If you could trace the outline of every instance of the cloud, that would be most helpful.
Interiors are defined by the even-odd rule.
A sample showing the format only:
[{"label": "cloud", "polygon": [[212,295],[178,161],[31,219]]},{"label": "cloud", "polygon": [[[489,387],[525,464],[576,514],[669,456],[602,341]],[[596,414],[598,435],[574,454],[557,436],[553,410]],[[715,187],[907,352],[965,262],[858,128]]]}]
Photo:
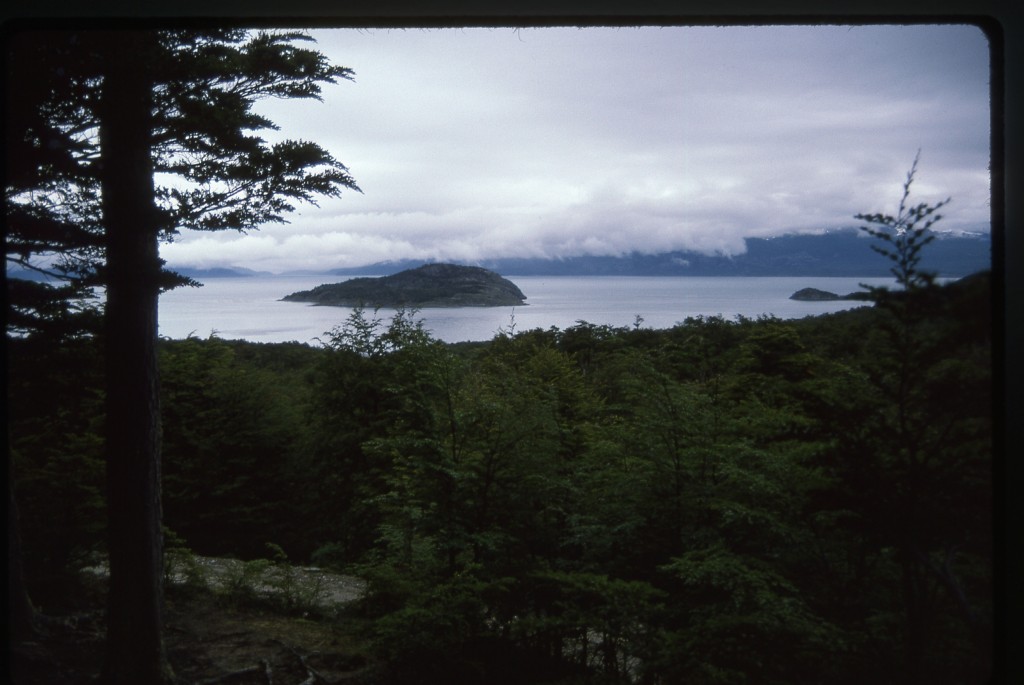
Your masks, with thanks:
[{"label": "cloud", "polygon": [[351,265],[398,258],[470,259],[503,256],[563,256],[686,249],[734,254],[743,249],[743,237],[851,226],[856,212],[894,211],[906,172],[919,148],[923,153],[914,195],[922,202],[954,197],[942,224],[947,229],[986,230],[989,212],[988,46],[980,30],[967,26],[773,27],[699,27],[318,31],[319,49],[356,72],[356,80],[327,89],[323,103],[271,101],[259,107],[283,128],[278,135],[316,140],[348,165],[364,192],[299,210],[286,226],[272,226],[247,236],[186,235],[163,251],[169,262],[193,265],[233,264],[275,270]]}]

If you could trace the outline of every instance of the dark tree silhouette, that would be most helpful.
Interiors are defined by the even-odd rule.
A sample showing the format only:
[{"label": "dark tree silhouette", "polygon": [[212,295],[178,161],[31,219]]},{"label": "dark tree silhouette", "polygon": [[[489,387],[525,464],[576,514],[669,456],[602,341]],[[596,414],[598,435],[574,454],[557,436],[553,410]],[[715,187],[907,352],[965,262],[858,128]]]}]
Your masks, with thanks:
[{"label": "dark tree silhouette", "polygon": [[107,385],[107,482],[110,576],[107,653],[104,680],[111,683],[169,682],[173,680],[162,642],[163,561],[160,490],[160,425],[156,344],[160,269],[151,148],[152,77],[148,68],[158,48],[155,33],[133,32],[109,42],[100,109],[100,149],[104,162],[100,172],[105,233],[107,298],[105,321]]},{"label": "dark tree silhouette", "polygon": [[953,602],[975,641],[981,665],[988,650],[986,622],[967,595],[954,567],[960,550],[976,542],[981,525],[970,517],[978,514],[964,503],[973,498],[983,502],[987,495],[984,489],[969,489],[987,478],[987,461],[974,454],[966,456],[949,436],[971,434],[963,428],[971,420],[963,407],[957,408],[956,396],[938,390],[954,365],[937,322],[942,319],[944,302],[935,283],[935,274],[921,267],[922,250],[936,239],[931,227],[943,217],[938,211],[952,200],[910,205],[909,198],[919,162],[919,152],[905,178],[897,215],[859,214],[854,217],[870,224],[860,228],[877,241],[871,248],[892,262],[891,271],[901,290],[867,287],[878,311],[880,336],[872,376],[885,404],[879,415],[877,455],[883,465],[883,482],[877,487],[884,505],[876,513],[885,543],[894,547],[901,572],[900,584],[903,607],[903,653],[905,682],[926,680],[928,654],[943,593]]},{"label": "dark tree silhouette", "polygon": [[[16,310],[21,332],[44,334],[76,307],[71,303],[97,284],[107,290],[101,335],[105,346],[110,572],[108,650],[103,679],[111,683],[158,683],[173,680],[162,643],[162,548],[160,486],[160,418],[156,348],[158,296],[162,289],[189,282],[163,269],[157,247],[181,228],[244,230],[283,220],[295,202],[340,195],[342,189],[359,190],[345,167],[317,144],[297,140],[271,144],[250,132],[277,127],[251,109],[256,100],[267,97],[319,99],[321,84],[352,78],[349,69],[332,65],[319,53],[296,45],[309,37],[297,32],[251,34],[240,30],[188,31],[30,31],[12,41],[7,63],[24,71],[19,82],[43,84],[11,110],[6,140],[18,142],[8,163],[7,226],[15,240],[7,245],[7,261],[65,280],[65,286],[19,284],[26,295]],[[155,175],[177,179],[158,187]]]}]

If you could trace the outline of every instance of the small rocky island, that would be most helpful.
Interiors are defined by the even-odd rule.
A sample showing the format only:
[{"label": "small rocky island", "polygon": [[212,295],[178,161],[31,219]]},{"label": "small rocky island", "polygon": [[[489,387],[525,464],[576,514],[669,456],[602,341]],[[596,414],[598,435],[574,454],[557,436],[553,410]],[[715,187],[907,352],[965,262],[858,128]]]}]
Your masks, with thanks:
[{"label": "small rocky island", "polygon": [[855,300],[867,300],[869,295],[865,292],[857,292],[844,295],[840,295],[830,292],[814,288],[804,288],[791,295],[789,299],[803,301],[832,301]]},{"label": "small rocky island", "polygon": [[377,278],[363,277],[332,284],[324,284],[307,291],[296,292],[284,297],[284,301],[308,302],[316,305],[353,307],[358,306],[385,307],[469,307],[516,306],[524,304],[526,297],[516,285],[494,272],[480,267],[435,263]]}]

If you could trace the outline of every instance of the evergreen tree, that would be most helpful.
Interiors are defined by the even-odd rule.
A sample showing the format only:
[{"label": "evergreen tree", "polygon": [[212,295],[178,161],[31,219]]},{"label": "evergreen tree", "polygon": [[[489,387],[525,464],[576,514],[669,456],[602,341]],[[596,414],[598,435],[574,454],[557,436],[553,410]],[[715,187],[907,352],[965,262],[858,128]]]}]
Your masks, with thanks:
[{"label": "evergreen tree", "polygon": [[[920,203],[911,207],[908,203],[920,156],[920,151],[915,158],[905,180],[896,216],[881,213],[867,214],[858,214],[853,217],[869,224],[860,228],[881,243],[870,245],[872,249],[893,262],[891,270],[899,285],[907,291],[914,291],[934,285],[935,274],[919,269],[922,249],[935,240],[935,236],[929,229],[943,217],[936,212],[950,202],[951,197],[934,204]],[[883,288],[865,286],[878,300],[884,292]]]},{"label": "evergreen tree", "polygon": [[975,644],[958,659],[962,668],[985,672],[989,637],[981,608],[987,601],[968,590],[962,575],[978,573],[958,559],[964,550],[985,555],[990,500],[991,407],[986,390],[992,386],[989,370],[976,363],[990,357],[986,326],[979,333],[982,339],[952,347],[956,340],[945,330],[952,293],[941,293],[931,273],[920,269],[921,250],[936,238],[929,229],[943,217],[937,211],[951,200],[909,206],[908,202],[918,163],[917,157],[906,177],[897,215],[861,214],[855,216],[871,225],[861,228],[879,242],[871,247],[894,263],[892,270],[901,291],[868,288],[878,313],[878,328],[867,340],[874,354],[867,372],[877,391],[878,409],[871,418],[871,433],[862,446],[870,455],[875,495],[865,500],[865,513],[873,520],[878,545],[893,550],[898,571],[903,623],[903,676],[906,682],[931,681],[938,673],[937,626],[953,605],[962,618],[961,628]]},{"label": "evergreen tree", "polygon": [[[339,195],[342,189],[359,190],[345,167],[318,145],[295,140],[272,144],[248,132],[275,128],[272,122],[252,111],[253,102],[265,97],[318,98],[322,84],[352,77],[350,70],[330,64],[322,54],[295,45],[309,37],[296,32],[251,34],[241,30],[191,31],[28,31],[12,41],[7,61],[21,71],[21,83],[40,82],[14,110],[6,140],[17,141],[6,191],[9,232],[18,239],[7,247],[8,260],[68,278],[71,290],[36,290],[26,304],[25,329],[42,319],[60,297],[78,297],[84,285],[106,287],[105,338],[107,364],[107,431],[110,580],[106,682],[166,682],[172,678],[162,647],[161,591],[162,565],[159,396],[157,378],[157,300],[160,289],[187,281],[162,271],[158,243],[183,228],[247,230],[268,222],[281,222],[295,202]],[[48,269],[48,264],[75,261],[75,269]]]},{"label": "evergreen tree", "polygon": [[54,340],[98,331],[100,324],[90,286],[96,285],[95,266],[102,250],[102,237],[98,222],[98,180],[86,170],[89,153],[82,140],[95,129],[95,117],[88,104],[94,99],[95,65],[80,56],[73,34],[12,32],[5,47],[5,193],[4,240],[7,271],[7,330],[9,334],[44,333]]}]

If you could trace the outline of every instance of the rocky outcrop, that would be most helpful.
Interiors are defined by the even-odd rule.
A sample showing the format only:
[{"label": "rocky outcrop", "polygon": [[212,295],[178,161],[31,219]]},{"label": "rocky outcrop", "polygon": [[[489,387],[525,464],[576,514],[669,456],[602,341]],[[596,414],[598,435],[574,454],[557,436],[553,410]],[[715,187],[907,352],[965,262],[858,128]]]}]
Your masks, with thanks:
[{"label": "rocky outcrop", "polygon": [[318,305],[336,306],[407,307],[465,307],[516,306],[524,304],[526,297],[516,285],[494,272],[483,268],[450,264],[430,264],[381,278],[356,278],[339,283],[319,285],[311,290],[293,293],[284,297],[285,301],[309,302]]}]

